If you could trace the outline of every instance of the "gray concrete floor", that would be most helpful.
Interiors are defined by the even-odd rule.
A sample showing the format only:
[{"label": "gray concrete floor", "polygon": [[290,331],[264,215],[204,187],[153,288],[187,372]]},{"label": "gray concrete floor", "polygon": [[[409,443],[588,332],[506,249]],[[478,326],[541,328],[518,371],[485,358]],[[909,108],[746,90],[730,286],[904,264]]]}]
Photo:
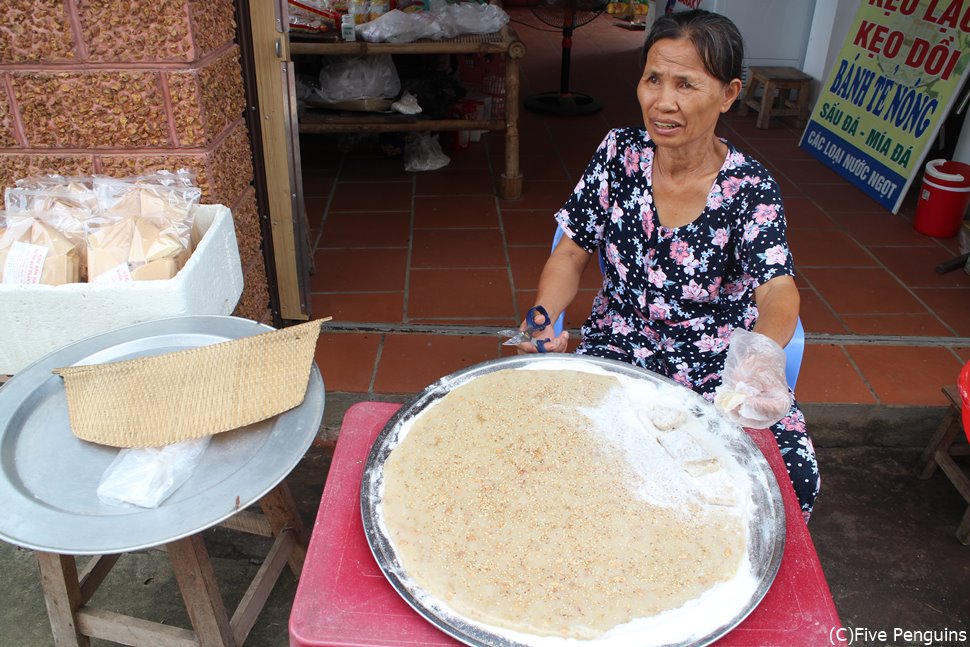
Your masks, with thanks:
[{"label": "gray concrete floor", "polygon": [[[859,645],[965,645],[956,640],[919,641],[893,637],[893,631],[970,631],[970,548],[958,543],[953,534],[967,506],[942,472],[923,482],[915,477],[913,469],[922,449],[917,446],[876,447],[859,445],[838,446],[838,433],[819,433],[825,443],[817,447],[823,478],[822,493],[809,526],[843,623],[848,627],[887,632],[887,640],[861,639]],[[156,549],[123,556],[91,604],[179,626],[189,626],[166,554]],[[0,543],[0,647],[39,647],[53,644],[32,552]],[[217,528],[204,534],[227,608],[234,608],[268,547],[267,540]],[[285,571],[246,644],[251,646],[282,647],[288,645],[287,623],[297,581]],[[331,453],[326,448],[312,448],[288,480],[306,524],[312,528]],[[333,439],[345,408],[359,397],[328,393],[328,410],[321,437]],[[92,641],[96,647],[110,643]]]}]

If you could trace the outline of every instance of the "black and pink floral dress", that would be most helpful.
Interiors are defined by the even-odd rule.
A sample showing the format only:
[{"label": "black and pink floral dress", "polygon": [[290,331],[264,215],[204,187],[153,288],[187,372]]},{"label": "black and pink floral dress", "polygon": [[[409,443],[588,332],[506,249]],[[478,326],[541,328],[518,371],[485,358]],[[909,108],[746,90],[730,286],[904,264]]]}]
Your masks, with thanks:
[{"label": "black and pink floral dress", "polygon": [[[652,170],[655,146],[644,129],[626,128],[609,131],[556,219],[566,235],[588,252],[600,252],[604,260],[604,281],[582,330],[583,339],[576,352],[624,361],[667,376],[711,399],[721,379],[728,342],[735,326],[751,330],[759,314],[754,299],[755,288],[774,277],[794,274],[786,237],[786,225],[779,187],[763,165],[726,143],[729,151],[708,196],[706,208],[695,221],[677,228],[663,227],[657,216],[652,193]],[[788,415],[772,428],[807,519],[819,489],[818,467],[801,411],[795,402]]]}]

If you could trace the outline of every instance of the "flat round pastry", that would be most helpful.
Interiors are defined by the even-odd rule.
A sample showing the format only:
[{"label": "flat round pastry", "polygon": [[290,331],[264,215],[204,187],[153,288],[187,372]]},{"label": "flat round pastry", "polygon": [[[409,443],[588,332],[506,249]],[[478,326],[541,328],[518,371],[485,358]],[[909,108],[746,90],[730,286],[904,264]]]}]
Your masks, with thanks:
[{"label": "flat round pastry", "polygon": [[606,371],[587,361],[540,362],[482,374],[455,387],[398,428],[396,443],[383,460],[376,519],[410,591],[438,613],[453,615],[515,644],[545,644],[575,640],[599,643],[648,634],[653,638],[637,644],[672,644],[668,628],[698,614],[723,624],[725,599],[747,600],[759,586],[748,557],[753,513],[752,486],[743,466],[719,438],[703,400],[673,382],[636,380]]}]

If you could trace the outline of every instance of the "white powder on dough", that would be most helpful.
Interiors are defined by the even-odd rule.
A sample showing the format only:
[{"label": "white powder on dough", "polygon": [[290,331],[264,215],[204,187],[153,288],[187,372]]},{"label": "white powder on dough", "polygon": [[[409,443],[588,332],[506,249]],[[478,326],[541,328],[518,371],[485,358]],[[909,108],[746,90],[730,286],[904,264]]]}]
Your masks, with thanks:
[{"label": "white powder on dough", "polygon": [[[749,541],[755,510],[752,498],[751,477],[721,440],[735,430],[716,415],[711,407],[698,408],[693,395],[684,388],[640,380],[608,371],[594,364],[570,359],[561,361],[551,360],[524,365],[517,370],[572,370],[615,377],[620,383],[599,406],[580,409],[606,441],[621,449],[638,472],[651,472],[653,476],[639,484],[637,495],[654,504],[675,508],[698,494],[699,480],[707,487],[721,479],[737,487],[738,493],[735,512],[745,518]],[[514,642],[535,647],[626,647],[634,640],[639,647],[650,647],[700,638],[733,620],[741,609],[740,604],[748,600],[759,586],[747,553],[733,579],[718,584],[680,607],[649,617],[636,619],[615,627],[596,639],[582,640],[531,635],[473,621],[456,613],[446,604],[417,587],[404,573],[398,573],[419,604],[441,617],[461,617],[465,622]],[[716,474],[697,479],[683,470],[656,439],[664,432],[649,424],[650,416],[644,414],[657,407],[692,411],[678,431],[689,433],[711,457],[717,458],[721,468]],[[397,444],[407,435],[416,420],[433,408],[434,403],[402,425],[397,434]],[[385,537],[389,537],[381,509],[377,505],[377,523]],[[441,385],[441,390],[448,391],[460,385],[463,381]],[[692,629],[690,636],[683,635],[685,626]],[[382,497],[384,484],[380,483],[379,492]]]},{"label": "white powder on dough", "polygon": [[[720,438],[725,430],[721,420],[708,407],[700,408],[685,388],[640,381],[617,375],[621,387],[612,390],[597,407],[579,409],[593,424],[596,431],[608,443],[621,450],[634,470],[645,478],[636,491],[643,500],[662,507],[678,508],[691,499],[703,502],[710,498],[704,496],[703,489],[720,488],[733,494],[738,514],[750,520],[752,513],[751,484],[746,472]],[[689,412],[681,426],[671,431],[660,431],[649,424],[649,412],[661,408]],[[719,469],[715,473],[697,477],[690,475],[683,466],[684,460],[716,458]],[[678,437],[677,444],[663,443],[668,438]]]}]

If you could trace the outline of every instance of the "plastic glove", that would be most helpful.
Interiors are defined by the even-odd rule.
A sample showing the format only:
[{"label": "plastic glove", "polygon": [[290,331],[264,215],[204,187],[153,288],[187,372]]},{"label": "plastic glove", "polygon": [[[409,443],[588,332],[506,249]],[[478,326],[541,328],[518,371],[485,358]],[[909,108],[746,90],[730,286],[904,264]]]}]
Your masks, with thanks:
[{"label": "plastic glove", "polygon": [[786,359],[784,351],[775,341],[764,335],[737,328],[732,332],[721,385],[716,389],[715,406],[731,421],[746,427],[766,428],[776,423],[788,413],[792,403],[792,395],[785,378],[785,365]]}]

